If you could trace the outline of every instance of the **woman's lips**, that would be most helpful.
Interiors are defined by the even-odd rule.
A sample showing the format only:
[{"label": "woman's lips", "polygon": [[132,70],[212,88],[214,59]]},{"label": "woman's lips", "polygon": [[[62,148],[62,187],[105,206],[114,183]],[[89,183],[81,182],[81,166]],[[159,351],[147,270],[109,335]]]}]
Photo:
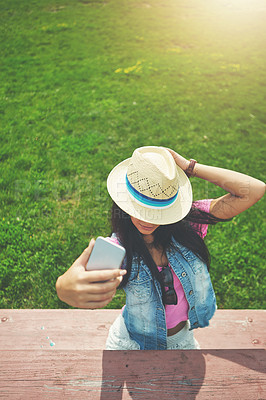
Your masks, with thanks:
[{"label": "woman's lips", "polygon": [[147,230],[151,230],[155,227],[151,226],[145,226],[141,224],[139,224],[142,229]]}]

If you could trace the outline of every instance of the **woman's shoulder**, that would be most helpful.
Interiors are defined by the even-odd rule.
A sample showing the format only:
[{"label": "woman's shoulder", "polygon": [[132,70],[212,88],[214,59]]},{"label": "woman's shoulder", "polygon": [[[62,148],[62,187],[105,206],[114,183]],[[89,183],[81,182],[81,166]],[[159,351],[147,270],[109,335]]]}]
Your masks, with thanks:
[{"label": "woman's shoulder", "polygon": [[112,233],[111,237],[107,237],[106,239],[111,241],[112,242],[116,244],[119,244],[120,246],[120,243],[116,234],[114,233]]},{"label": "woman's shoulder", "polygon": [[203,199],[199,200],[193,201],[192,206],[197,208],[208,213],[209,213],[210,209],[210,206],[213,199]]},{"label": "woman's shoulder", "polygon": [[[212,200],[213,199],[202,199],[200,200],[194,201],[192,204],[192,206],[199,209],[204,212],[209,213]],[[195,228],[195,229],[199,235],[203,238],[207,235],[208,228],[208,224],[200,223],[191,223],[192,227]]]}]

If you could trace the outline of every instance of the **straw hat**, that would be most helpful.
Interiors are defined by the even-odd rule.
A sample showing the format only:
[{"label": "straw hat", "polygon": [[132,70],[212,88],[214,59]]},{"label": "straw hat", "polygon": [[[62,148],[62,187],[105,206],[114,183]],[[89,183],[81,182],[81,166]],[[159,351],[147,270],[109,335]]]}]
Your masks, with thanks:
[{"label": "straw hat", "polygon": [[178,167],[169,151],[165,147],[148,146],[138,148],[133,152],[132,157],[125,160],[118,164],[110,173],[107,180],[107,188],[110,195],[114,202],[124,211],[130,215],[145,222],[161,225],[171,224],[184,218],[190,210],[192,203],[192,191],[190,181],[182,169]]}]

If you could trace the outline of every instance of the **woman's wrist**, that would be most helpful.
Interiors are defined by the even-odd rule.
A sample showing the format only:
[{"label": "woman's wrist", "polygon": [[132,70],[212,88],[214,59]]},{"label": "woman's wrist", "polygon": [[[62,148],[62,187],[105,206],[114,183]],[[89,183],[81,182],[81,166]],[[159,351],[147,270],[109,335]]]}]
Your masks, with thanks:
[{"label": "woman's wrist", "polygon": [[195,159],[190,159],[189,162],[188,166],[184,171],[188,177],[195,176],[195,166],[197,162]]}]

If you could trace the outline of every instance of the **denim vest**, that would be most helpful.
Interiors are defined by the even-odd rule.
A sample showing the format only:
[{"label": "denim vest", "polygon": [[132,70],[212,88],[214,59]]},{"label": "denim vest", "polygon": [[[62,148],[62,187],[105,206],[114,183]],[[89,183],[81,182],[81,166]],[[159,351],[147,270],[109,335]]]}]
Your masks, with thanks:
[{"label": "denim vest", "polygon": [[[123,311],[124,320],[131,339],[135,340],[140,345],[140,349],[149,350],[154,349],[163,350],[167,348],[167,332],[165,316],[165,309],[162,300],[162,294],[159,282],[153,278],[149,269],[141,259],[140,261],[135,257],[132,262],[132,270],[127,284],[124,289],[126,293],[126,305]],[[197,257],[192,251],[181,245],[172,238],[172,241],[177,250],[170,249],[167,253],[167,257],[170,264],[175,273],[182,284],[189,307],[188,317],[190,322],[191,329],[208,326],[210,320],[214,314],[216,309],[216,300],[209,273],[206,264]]]}]

